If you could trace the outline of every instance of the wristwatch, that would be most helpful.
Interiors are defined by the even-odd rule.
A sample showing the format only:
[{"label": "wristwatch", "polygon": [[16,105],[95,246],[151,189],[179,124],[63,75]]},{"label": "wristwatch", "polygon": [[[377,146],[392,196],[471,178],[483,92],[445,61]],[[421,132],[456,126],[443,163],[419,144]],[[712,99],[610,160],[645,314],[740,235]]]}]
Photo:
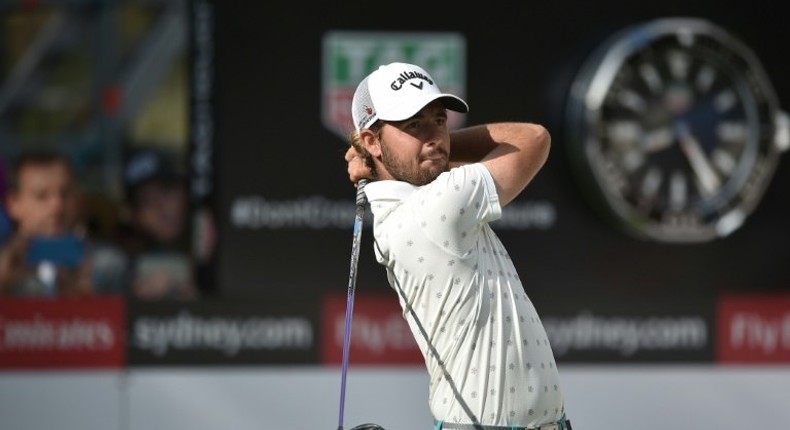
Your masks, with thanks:
[{"label": "wristwatch", "polygon": [[749,47],[729,32],[707,20],[671,17],[658,19],[622,29],[598,46],[584,62],[571,85],[567,99],[566,127],[572,170],[584,193],[602,214],[625,232],[637,238],[670,243],[706,242],[729,235],[741,226],[759,203],[773,175],[780,156],[790,145],[790,122],[787,114],[780,109],[777,96],[759,60]]}]

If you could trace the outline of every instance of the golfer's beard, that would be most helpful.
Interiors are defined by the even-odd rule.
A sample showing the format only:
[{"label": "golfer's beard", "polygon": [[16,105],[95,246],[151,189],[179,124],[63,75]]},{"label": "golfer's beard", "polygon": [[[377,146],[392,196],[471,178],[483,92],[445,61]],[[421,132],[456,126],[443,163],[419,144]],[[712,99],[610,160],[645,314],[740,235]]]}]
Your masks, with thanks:
[{"label": "golfer's beard", "polygon": [[445,157],[445,162],[440,165],[433,165],[428,168],[419,168],[427,155],[431,155],[437,152],[447,155],[445,151],[441,149],[436,149],[428,154],[421,154],[417,161],[417,167],[415,172],[413,165],[398,159],[386,149],[386,145],[382,145],[382,162],[387,170],[394,179],[410,183],[419,186],[428,184],[438,177],[442,173],[447,171],[449,166],[448,157]]}]

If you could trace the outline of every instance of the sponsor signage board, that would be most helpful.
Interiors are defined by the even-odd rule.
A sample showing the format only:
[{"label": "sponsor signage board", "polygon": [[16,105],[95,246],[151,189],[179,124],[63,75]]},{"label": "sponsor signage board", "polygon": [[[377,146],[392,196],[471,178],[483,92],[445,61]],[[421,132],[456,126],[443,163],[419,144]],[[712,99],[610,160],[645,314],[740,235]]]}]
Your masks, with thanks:
[{"label": "sponsor signage board", "polygon": [[193,302],[129,302],[128,346],[128,360],[130,365],[202,365],[313,364],[317,362],[317,325],[318,305],[316,301],[284,301],[272,302],[250,301],[219,301],[208,300]]},{"label": "sponsor signage board", "polygon": [[0,369],[117,368],[125,366],[125,339],[124,335],[125,313],[124,302],[121,298],[112,297],[108,298],[73,299],[0,299]]},{"label": "sponsor signage board", "polygon": [[[242,301],[149,302],[127,301],[122,297],[79,299],[0,299],[0,369],[119,368],[126,366],[175,365],[268,365],[286,364],[335,365],[342,363],[348,296],[332,292],[320,300]],[[560,304],[542,296],[533,298],[558,362],[597,363],[701,362],[731,364],[782,364],[790,362],[790,294],[730,294],[714,299],[628,297],[619,302],[590,297],[565,298]],[[422,357],[394,294],[367,293],[355,297],[352,310],[349,363],[355,365],[423,365]]]},{"label": "sponsor signage board", "polygon": [[539,298],[536,305],[556,358],[558,362],[606,362],[610,363],[687,362],[709,362],[713,361],[714,341],[714,308],[712,300],[703,298],[675,297],[655,298],[635,296],[612,300],[604,296],[592,297],[577,296],[560,300]]},{"label": "sponsor signage board", "polygon": [[733,294],[722,296],[718,301],[717,324],[717,362],[728,364],[767,363],[790,363],[790,294]]}]

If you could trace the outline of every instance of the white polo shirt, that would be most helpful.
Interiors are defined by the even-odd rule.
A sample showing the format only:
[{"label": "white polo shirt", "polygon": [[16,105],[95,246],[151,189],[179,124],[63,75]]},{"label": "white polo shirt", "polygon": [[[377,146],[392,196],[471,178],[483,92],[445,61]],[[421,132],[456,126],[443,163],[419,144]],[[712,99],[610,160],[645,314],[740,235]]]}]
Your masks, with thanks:
[{"label": "white polo shirt", "polygon": [[479,163],[456,168],[442,174],[430,184],[419,187],[401,181],[379,181],[368,184],[365,189],[374,219],[373,233],[377,260],[386,267],[389,282],[398,293],[404,315],[424,356],[430,378],[429,403],[434,418],[449,423],[472,423],[476,420],[485,425],[530,427],[557,421],[563,415],[563,399],[555,360],[540,318],[524,289],[508,253],[488,223],[501,218],[501,209],[493,180],[487,169]]}]

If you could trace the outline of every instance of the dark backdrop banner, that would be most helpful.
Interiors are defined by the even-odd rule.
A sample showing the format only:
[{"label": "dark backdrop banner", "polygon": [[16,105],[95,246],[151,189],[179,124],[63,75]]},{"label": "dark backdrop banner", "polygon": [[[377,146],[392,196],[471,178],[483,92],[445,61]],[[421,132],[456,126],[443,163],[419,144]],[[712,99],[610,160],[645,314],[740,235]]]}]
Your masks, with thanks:
[{"label": "dark backdrop banner", "polygon": [[[790,160],[784,154],[760,203],[741,227],[727,237],[700,243],[676,244],[637,239],[613,227],[593,208],[571,168],[565,111],[573,78],[592,50],[615,32],[627,26],[661,17],[689,16],[706,18],[733,33],[754,51],[770,77],[783,108],[790,108],[790,66],[785,47],[790,31],[780,14],[700,0],[689,2],[576,2],[570,3],[490,2],[470,10],[452,10],[432,4],[398,3],[377,10],[345,4],[320,4],[310,12],[322,19],[305,26],[303,11],[270,3],[221,3],[216,13],[216,191],[220,246],[218,250],[218,283],[223,297],[276,299],[297,298],[320,301],[324,293],[345,293],[348,283],[355,191],[348,181],[342,155],[346,146],[344,128],[336,126],[339,113],[325,100],[329,85],[341,104],[358,79],[378,64],[396,59],[423,62],[440,71],[441,78],[465,96],[472,109],[462,120],[466,125],[501,120],[533,121],[546,125],[554,137],[552,151],[544,169],[495,226],[516,265],[528,293],[550,307],[573,295],[594,296],[601,303],[618,300],[626,310],[630,300],[664,294],[679,300],[710,300],[724,292],[787,291],[790,286],[790,240],[788,191]],[[371,292],[389,292],[383,270],[374,260],[370,217],[366,218],[356,289]],[[350,40],[335,46],[329,63],[326,43]],[[691,355],[710,357],[709,345]],[[649,317],[641,311],[634,318]]]}]

